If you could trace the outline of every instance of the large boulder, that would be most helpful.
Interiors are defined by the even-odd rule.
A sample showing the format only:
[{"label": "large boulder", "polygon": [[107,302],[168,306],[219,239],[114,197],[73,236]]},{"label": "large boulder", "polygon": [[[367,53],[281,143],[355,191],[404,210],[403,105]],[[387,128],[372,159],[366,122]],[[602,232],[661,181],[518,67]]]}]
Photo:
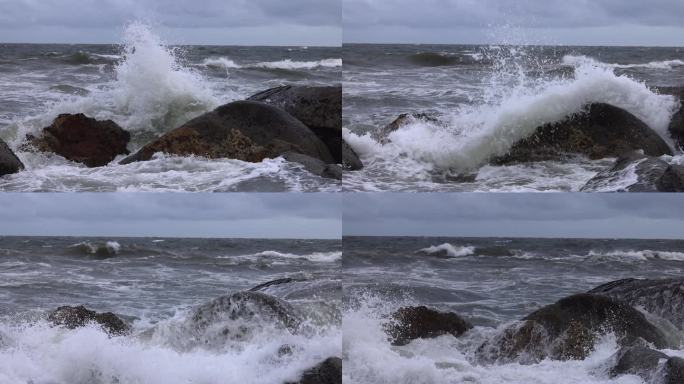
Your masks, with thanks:
[{"label": "large boulder", "polygon": [[605,188],[612,188],[616,185],[620,185],[636,176],[631,184],[624,186],[623,190],[629,192],[684,192],[684,166],[676,164],[670,164],[659,158],[646,156],[640,151],[631,151],[619,157],[611,169],[600,172],[586,183],[580,190],[586,192],[601,191]]},{"label": "large boulder", "polygon": [[274,88],[258,93],[248,98],[248,100],[260,101],[281,108],[299,120],[312,130],[327,146],[336,163],[342,163],[342,91],[341,86],[293,86],[289,85]]},{"label": "large boulder", "polygon": [[673,116],[668,127],[668,130],[675,143],[680,149],[684,149],[684,87],[660,87],[656,90],[662,94],[666,94],[676,96],[679,100],[680,106]]},{"label": "large boulder", "polygon": [[290,384],[342,384],[342,360],[337,357],[330,357],[313,367],[305,371],[299,381],[294,383],[287,383]]},{"label": "large boulder", "polygon": [[644,346],[634,346],[630,347],[624,347],[619,350],[615,357],[616,361],[614,366],[609,371],[610,376],[614,377],[627,374],[640,376],[645,382],[651,383],[674,384],[684,383],[684,360],[678,357],[671,357],[663,353]]},{"label": "large boulder", "polygon": [[611,282],[601,285],[589,291],[592,294],[606,296],[620,300],[627,303],[632,306],[642,308],[648,312],[659,317],[667,320],[680,330],[684,330],[684,279],[632,279],[631,278]]},{"label": "large boulder", "polygon": [[46,152],[53,152],[69,160],[82,163],[89,167],[95,167],[107,165],[117,156],[123,154],[128,154],[127,146],[131,135],[111,120],[102,121],[80,114],[60,114],[49,127],[44,128],[40,136],[27,135],[27,141],[23,148],[31,148]]},{"label": "large boulder", "polygon": [[589,104],[584,112],[570,116],[563,121],[538,127],[533,135],[517,142],[506,155],[500,156],[491,160],[492,164],[504,164],[518,162],[527,162],[553,160],[559,160],[566,156],[579,154],[594,159],[617,157],[627,152],[641,149],[647,156],[660,156],[666,154],[671,155],[672,151],[664,140],[646,124],[630,113],[612,105],[601,103]]},{"label": "large boulder", "polygon": [[138,152],[122,160],[121,164],[148,160],[157,152],[184,156],[191,155],[203,156],[209,158],[230,158],[252,162],[259,162],[267,158],[275,158],[287,152],[297,152],[318,159],[326,163],[335,162],[326,146],[309,128],[286,112],[273,106],[258,101],[236,101],[219,107],[212,111],[204,114],[163,135],[159,138],[141,148]]},{"label": "large boulder", "polygon": [[6,143],[2,140],[0,140],[0,176],[16,173],[23,169],[24,169],[24,165]]},{"label": "large boulder", "polygon": [[59,307],[48,315],[48,321],[54,325],[61,326],[71,329],[79,328],[91,323],[98,323],[104,331],[113,336],[125,335],[131,332],[131,328],[127,323],[111,312],[99,313],[92,311],[81,305],[76,307],[70,306],[63,306]]},{"label": "large boulder", "polygon": [[353,149],[347,142],[343,140],[342,143],[342,163],[343,167],[347,170],[359,170],[363,168],[363,164],[359,157]]},{"label": "large boulder", "polygon": [[547,358],[558,360],[582,360],[592,352],[600,336],[612,332],[617,337],[619,345],[624,346],[634,345],[642,341],[653,343],[658,349],[669,346],[666,336],[641,313],[628,304],[604,296],[587,294],[578,294],[560,300],[553,304],[543,307],[524,318],[522,322],[512,325],[495,337],[483,344],[478,350],[478,354],[483,360],[498,361],[519,361],[525,363],[537,362]]},{"label": "large boulder", "polygon": [[390,337],[390,340],[393,345],[404,345],[418,338],[432,338],[448,334],[458,337],[473,327],[473,326],[458,315],[450,312],[441,312],[422,306],[416,307],[403,307],[396,311],[391,316],[391,320],[385,326],[385,330]]}]

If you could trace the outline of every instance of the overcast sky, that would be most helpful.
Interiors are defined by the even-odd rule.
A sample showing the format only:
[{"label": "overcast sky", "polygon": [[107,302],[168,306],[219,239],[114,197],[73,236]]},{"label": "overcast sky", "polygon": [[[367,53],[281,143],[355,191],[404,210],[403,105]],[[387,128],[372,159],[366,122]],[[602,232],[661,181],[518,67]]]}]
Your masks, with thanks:
[{"label": "overcast sky", "polygon": [[12,194],[0,194],[0,235],[85,236],[215,237],[286,238],[341,238],[341,200],[339,194],[319,193],[312,194],[296,193],[260,193],[184,194],[126,193]]},{"label": "overcast sky", "polygon": [[345,194],[344,203],[343,234],[374,236],[385,235],[410,236],[520,237],[601,238],[675,238],[684,239],[684,194],[585,194],[573,193],[551,194],[516,194],[462,193],[448,194],[440,193],[398,194],[394,193],[368,194]]},{"label": "overcast sky", "polygon": [[684,46],[684,1],[680,0],[424,0],[344,0],[343,14],[344,42],[391,43],[490,43],[592,45],[637,45]]},{"label": "overcast sky", "polygon": [[0,41],[5,42],[85,43],[119,43],[123,25],[138,19],[148,21],[157,26],[169,43],[229,45],[314,45],[339,46],[341,42],[341,0],[128,0],[0,0]]}]

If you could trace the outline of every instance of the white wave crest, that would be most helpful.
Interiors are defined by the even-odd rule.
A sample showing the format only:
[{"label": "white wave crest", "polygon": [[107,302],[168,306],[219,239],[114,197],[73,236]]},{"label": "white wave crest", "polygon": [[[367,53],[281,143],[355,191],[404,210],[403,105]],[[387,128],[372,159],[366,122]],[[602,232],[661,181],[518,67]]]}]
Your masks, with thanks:
[{"label": "white wave crest", "polygon": [[631,250],[603,252],[591,250],[587,256],[590,258],[601,258],[616,259],[630,261],[668,260],[669,261],[684,261],[684,252],[647,250]]},{"label": "white wave crest", "polygon": [[678,59],[659,61],[654,61],[646,63],[636,64],[628,64],[604,63],[590,57],[582,55],[574,56],[576,55],[567,55],[563,57],[562,62],[565,65],[578,66],[587,64],[607,67],[624,69],[633,68],[664,69],[672,69],[677,67],[684,66],[684,61]]},{"label": "white wave crest", "polygon": [[418,252],[421,252],[431,254],[443,252],[452,257],[460,257],[464,256],[473,255],[475,251],[475,247],[471,246],[455,246],[449,243],[445,243],[440,245],[427,247],[419,250]]}]

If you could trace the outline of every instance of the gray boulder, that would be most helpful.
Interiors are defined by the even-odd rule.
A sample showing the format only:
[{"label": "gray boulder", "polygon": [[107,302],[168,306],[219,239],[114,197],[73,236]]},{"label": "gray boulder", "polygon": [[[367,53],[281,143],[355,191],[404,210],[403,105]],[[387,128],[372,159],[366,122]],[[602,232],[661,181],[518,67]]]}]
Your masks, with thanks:
[{"label": "gray boulder", "polygon": [[632,192],[680,192],[684,191],[684,166],[674,164],[670,164],[660,158],[647,156],[639,151],[632,151],[618,158],[612,168],[601,172],[588,181],[581,189],[581,191],[589,192],[601,190],[603,186],[610,186],[618,183],[627,176],[625,172],[634,172],[638,179],[632,184],[625,187],[623,191]]},{"label": "gray boulder", "polygon": [[10,148],[4,141],[0,140],[0,176],[16,173],[23,169],[24,169],[24,165]]}]

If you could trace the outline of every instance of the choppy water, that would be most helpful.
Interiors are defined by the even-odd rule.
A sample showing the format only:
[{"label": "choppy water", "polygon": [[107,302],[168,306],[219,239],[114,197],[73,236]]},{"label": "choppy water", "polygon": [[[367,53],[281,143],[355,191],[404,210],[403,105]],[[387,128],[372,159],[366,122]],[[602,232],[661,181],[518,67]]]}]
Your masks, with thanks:
[{"label": "choppy water", "polygon": [[[346,382],[353,383],[572,383],[643,383],[642,379],[629,375],[609,379],[605,365],[619,347],[609,337],[601,343],[590,357],[582,361],[544,361],[533,365],[507,364],[480,364],[473,356],[474,350],[499,327],[521,318],[539,308],[575,293],[585,292],[601,284],[622,278],[648,278],[681,277],[684,270],[684,240],[610,240],[395,237],[345,237],[343,241],[344,253],[344,278],[346,307],[344,317],[344,369]],[[403,347],[391,347],[382,328],[388,314],[404,305],[424,305],[441,310],[456,312],[475,325],[474,330],[458,339],[450,336],[415,341]],[[668,350],[669,355],[684,356],[684,350]]]},{"label": "choppy water", "polygon": [[[684,86],[684,52],[680,48],[634,47],[538,47],[439,45],[368,45],[348,44],[343,47],[344,137],[360,155],[366,167],[363,171],[345,173],[344,190],[472,191],[577,191],[593,176],[612,165],[611,159],[594,161],[580,158],[563,162],[542,162],[494,167],[486,163],[490,157],[504,153],[517,141],[530,135],[540,124],[562,120],[565,116],[579,112],[586,103],[605,102],[627,110],[641,119],[670,143],[667,125],[678,104],[674,97],[656,94],[655,86]],[[409,125],[390,135],[391,145],[380,145],[368,134],[393,121],[400,113],[425,112],[444,121],[446,126],[420,122]],[[474,182],[455,181],[452,175],[475,172],[477,176]],[[679,154],[666,160],[679,163],[682,158]],[[613,189],[620,189],[621,183],[617,182]]]},{"label": "choppy water", "polygon": [[[120,45],[70,45],[0,44],[0,136],[16,150],[27,133],[36,132],[49,125],[59,113],[83,113],[101,119],[111,119],[133,134],[128,150],[135,151],[150,140],[178,126],[191,118],[227,102],[243,99],[259,91],[286,84],[328,85],[340,83],[342,62],[340,48],[310,47],[186,46],[169,46],[146,25],[131,24],[125,31]],[[314,176],[303,170],[300,166],[276,159],[257,164],[225,159],[210,160],[194,157],[162,157],[149,164],[116,165],[117,159],[105,167],[89,169],[55,156],[18,151],[18,155],[27,167],[26,171],[0,178],[0,190],[19,191],[84,191],[146,190],[232,191],[339,190],[339,182]]]},{"label": "choppy water", "polygon": [[[38,238],[0,237],[0,383],[70,384],[121,383],[271,383],[297,380],[304,370],[331,356],[340,356],[341,322],[340,308],[341,302],[341,245],[339,240],[282,240],[119,238]],[[239,327],[250,336],[221,343],[197,344],[190,315],[193,308],[230,293],[246,290],[268,281],[287,277],[296,281],[263,288],[261,292],[283,299],[302,313],[309,325],[306,332],[295,333],[273,326],[265,315]],[[133,335],[110,338],[96,326],[70,330],[51,327],[42,319],[46,312],[59,306],[80,304],[97,311],[111,311],[133,323]],[[289,345],[292,353],[282,354],[282,345]],[[212,325],[217,328],[231,325],[227,322]]]}]

